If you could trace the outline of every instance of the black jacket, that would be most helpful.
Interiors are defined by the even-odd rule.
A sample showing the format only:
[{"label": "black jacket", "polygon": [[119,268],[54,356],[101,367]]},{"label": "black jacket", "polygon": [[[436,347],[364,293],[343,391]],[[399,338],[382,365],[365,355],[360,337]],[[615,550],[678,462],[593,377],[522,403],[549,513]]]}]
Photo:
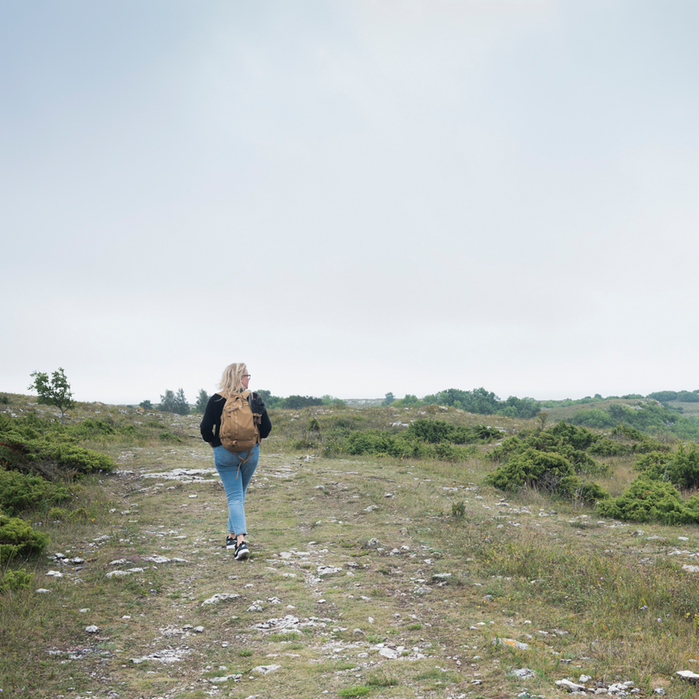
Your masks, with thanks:
[{"label": "black jacket", "polygon": [[[209,400],[202,420],[200,426],[200,431],[203,439],[214,447],[221,446],[221,442],[218,436],[220,429],[222,412],[226,401],[224,397],[219,394],[214,394]],[[261,422],[259,429],[261,439],[265,438],[270,434],[272,427],[263,399],[259,394],[253,392],[252,401],[252,408],[254,413],[261,414]]]}]

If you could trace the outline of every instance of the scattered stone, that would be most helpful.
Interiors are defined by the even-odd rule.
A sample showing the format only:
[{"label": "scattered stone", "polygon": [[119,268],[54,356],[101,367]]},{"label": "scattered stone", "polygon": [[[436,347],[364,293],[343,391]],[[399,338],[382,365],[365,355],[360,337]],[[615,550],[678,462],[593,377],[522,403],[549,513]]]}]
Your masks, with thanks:
[{"label": "scattered stone", "polygon": [[227,682],[228,680],[232,680],[236,682],[242,678],[242,674],[232,674],[234,675],[229,675],[211,678],[208,681],[213,684],[221,684]]},{"label": "scattered stone", "polygon": [[608,694],[617,694],[626,693],[627,690],[632,689],[635,684],[631,681],[621,683],[617,683],[610,685],[607,689]]},{"label": "scattered stone", "polygon": [[203,633],[205,629],[204,628],[203,626],[197,626],[193,628],[193,631],[196,633]]},{"label": "scattered stone", "polygon": [[555,681],[555,684],[566,689],[570,692],[584,692],[587,688],[586,686],[574,683],[572,681],[565,679]]},{"label": "scattered stone", "polygon": [[210,476],[216,474],[216,469],[184,469],[178,468],[168,472],[161,472],[143,473],[142,478],[156,478],[166,480],[174,480],[186,483],[191,482],[218,482],[211,479],[205,479],[204,476]]},{"label": "scattered stone", "polygon": [[43,594],[50,593],[50,589],[40,588],[35,591],[38,594]]},{"label": "scattered stone", "polygon": [[94,625],[90,625],[85,628],[86,633],[94,634],[99,633],[100,630],[98,626]]},{"label": "scattered stone", "polygon": [[117,570],[106,574],[107,579],[108,578],[119,577],[125,577],[131,575],[129,574],[132,574],[127,571]]},{"label": "scattered stone", "polygon": [[127,564],[125,563],[129,562],[125,558],[121,558],[121,559],[114,560],[109,563],[110,566]]},{"label": "scattered stone", "polygon": [[692,682],[699,682],[699,674],[693,672],[688,670],[678,671],[679,672],[675,673],[684,679]]},{"label": "scattered stone", "polygon": [[163,649],[165,650],[157,651],[149,655],[138,658],[131,658],[130,661],[134,664],[140,664],[147,661],[155,661],[166,664],[182,661],[186,655],[192,652],[188,649]]},{"label": "scattered stone", "polygon": [[156,555],[144,558],[144,560],[150,562],[158,564],[163,564],[171,562],[171,559],[164,556]]},{"label": "scattered stone", "polygon": [[268,674],[277,670],[281,668],[281,665],[272,664],[268,665],[257,666],[252,668],[251,672],[257,672],[261,674]]},{"label": "scattered stone", "polygon": [[317,575],[321,577],[328,575],[331,575],[336,573],[341,572],[342,569],[337,567],[331,566],[318,566],[317,571]]},{"label": "scattered stone", "polygon": [[373,511],[378,509],[378,506],[374,505],[371,505],[366,508],[364,508],[364,511],[369,512]]},{"label": "scattered stone", "polygon": [[695,566],[686,564],[682,564],[682,569],[687,571],[691,573],[698,573],[699,571],[699,566]]},{"label": "scattered stone", "polygon": [[49,577],[61,578],[63,577],[63,573],[56,571],[50,570],[45,574]]},{"label": "scattered stone", "polygon": [[209,605],[234,599],[240,598],[242,595],[235,593],[219,593],[204,601],[201,606]]},{"label": "scattered stone", "polygon": [[140,573],[144,572],[144,568],[137,567],[126,570],[119,570],[108,573],[106,575],[107,578],[118,577],[123,577],[131,575],[135,573]]},{"label": "scattered stone", "polygon": [[520,679],[528,679],[536,676],[535,672],[528,668],[522,668],[518,669],[512,670],[512,674],[516,677]]},{"label": "scattered stone", "polygon": [[370,548],[374,548],[379,546],[380,544],[379,540],[376,538],[371,538],[367,543],[367,547]]},{"label": "scattered stone", "polygon": [[69,562],[74,565],[78,565],[83,564],[85,563],[85,559],[79,557],[75,557],[69,560]]}]

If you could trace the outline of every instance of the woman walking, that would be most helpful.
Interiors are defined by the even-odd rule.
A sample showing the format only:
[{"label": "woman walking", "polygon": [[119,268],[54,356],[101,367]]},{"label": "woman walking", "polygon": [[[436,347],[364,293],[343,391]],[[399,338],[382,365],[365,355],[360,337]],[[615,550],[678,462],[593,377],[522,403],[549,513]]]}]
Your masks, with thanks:
[{"label": "woman walking", "polygon": [[[260,441],[269,435],[272,426],[261,396],[248,390],[250,378],[245,363],[232,363],[224,370],[219,386],[220,391],[209,399],[200,427],[202,438],[213,447],[215,465],[223,483],[227,498],[229,515],[226,548],[233,549],[235,560],[245,560],[250,554],[245,538],[247,533],[244,507],[247,488],[258,464]],[[238,447],[244,448],[239,452]]]}]

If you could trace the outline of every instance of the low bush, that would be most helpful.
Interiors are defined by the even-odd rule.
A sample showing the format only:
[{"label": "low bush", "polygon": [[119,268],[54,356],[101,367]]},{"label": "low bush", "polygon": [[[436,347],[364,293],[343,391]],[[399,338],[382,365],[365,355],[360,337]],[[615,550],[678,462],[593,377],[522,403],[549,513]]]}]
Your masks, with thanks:
[{"label": "low bush", "polygon": [[486,478],[486,482],[502,490],[516,490],[525,486],[544,490],[551,493],[590,502],[607,497],[606,491],[594,483],[586,482],[576,474],[573,464],[560,453],[540,451],[533,448],[529,448],[510,457],[506,464],[502,465]]},{"label": "low bush", "polygon": [[678,489],[690,489],[699,487],[699,451],[695,444],[691,444],[687,449],[682,445],[673,453],[653,451],[640,457],[633,466],[638,470],[642,471],[649,479],[672,483]]},{"label": "low bush", "polygon": [[490,458],[502,463],[486,478],[486,482],[502,490],[516,490],[525,486],[542,490],[565,497],[591,502],[608,497],[606,491],[598,485],[587,480],[583,477],[605,472],[606,467],[594,461],[585,451],[597,443],[598,437],[585,428],[581,428],[562,422],[547,430],[525,430],[518,435],[506,440],[490,453]]},{"label": "low bush", "polygon": [[[73,431],[79,436],[111,433],[112,427],[100,421],[87,420],[77,426],[65,427],[31,416],[13,419],[6,416],[0,416],[0,465],[7,469],[27,473],[35,473],[50,479],[72,477],[94,472],[114,470],[115,465],[112,459],[106,455],[78,445]],[[84,431],[80,432],[81,426],[85,423],[90,423]]]},{"label": "low bush", "polygon": [[477,425],[472,428],[464,426],[457,426],[442,420],[420,418],[409,425],[407,432],[408,436],[418,440],[434,444],[441,443],[463,444],[488,443],[502,436],[501,430],[483,425]]},{"label": "low bush", "polygon": [[440,459],[446,461],[463,461],[473,455],[473,448],[444,442],[432,443],[421,441],[406,432],[398,435],[392,435],[380,430],[368,430],[363,432],[352,432],[341,440],[338,453],[346,453],[355,455],[368,454],[390,456],[400,458]]},{"label": "low bush", "polygon": [[598,506],[598,510],[602,516],[622,520],[640,522],[660,522],[668,525],[689,523],[697,521],[695,512],[699,513],[699,498],[695,498],[684,504],[679,493],[670,483],[653,480],[643,474],[634,480],[626,491],[619,497],[600,502]]},{"label": "low bush", "polygon": [[7,570],[0,578],[0,594],[3,594],[9,591],[17,591],[29,588],[32,583],[34,575],[26,572],[25,568],[17,570]]},{"label": "low bush", "polygon": [[38,476],[0,469],[0,507],[5,513],[16,514],[22,511],[46,508],[69,499],[71,495],[67,487],[46,480]]},{"label": "low bush", "polygon": [[45,549],[49,542],[49,538],[46,534],[34,531],[30,524],[21,519],[2,514],[0,518],[0,563],[5,563],[19,556],[38,555]]}]

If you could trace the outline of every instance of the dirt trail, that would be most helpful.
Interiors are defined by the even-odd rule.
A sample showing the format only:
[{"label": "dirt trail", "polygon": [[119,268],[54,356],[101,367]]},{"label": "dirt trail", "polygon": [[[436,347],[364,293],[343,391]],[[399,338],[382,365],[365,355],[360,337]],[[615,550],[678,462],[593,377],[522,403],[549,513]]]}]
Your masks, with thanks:
[{"label": "dirt trail", "polygon": [[[316,459],[264,453],[249,490],[247,510],[251,559],[237,563],[223,545],[226,517],[224,492],[216,475],[209,447],[190,444],[162,449],[132,449],[119,455],[120,472],[104,482],[116,504],[116,525],[103,538],[82,546],[90,558],[85,570],[71,575],[82,579],[87,611],[73,610],[83,627],[94,624],[100,630],[84,636],[84,652],[60,651],[58,660],[80,667],[83,679],[51,696],[80,697],[272,697],[499,697],[559,695],[551,680],[517,678],[511,671],[525,669],[523,651],[493,643],[497,637],[525,641],[538,631],[535,622],[496,606],[485,582],[469,576],[469,558],[446,550],[443,536],[453,501],[461,500],[485,517],[499,516],[506,503],[483,497],[473,484],[452,481],[432,466],[392,466],[380,462]],[[541,648],[555,662],[566,645],[568,630],[541,630],[548,638]],[[502,526],[517,526],[534,515],[509,507]],[[71,585],[70,575],[59,584]]]}]

